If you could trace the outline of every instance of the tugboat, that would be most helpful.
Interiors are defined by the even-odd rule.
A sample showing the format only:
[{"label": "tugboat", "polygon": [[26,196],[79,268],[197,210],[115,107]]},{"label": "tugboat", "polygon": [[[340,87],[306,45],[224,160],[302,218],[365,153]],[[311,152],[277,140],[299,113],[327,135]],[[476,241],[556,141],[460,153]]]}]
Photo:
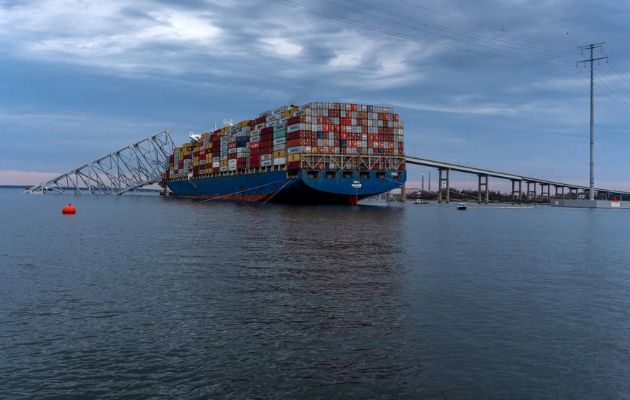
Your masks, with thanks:
[{"label": "tugboat", "polygon": [[464,202],[459,202],[457,206],[457,210],[466,210],[467,208],[467,204]]}]

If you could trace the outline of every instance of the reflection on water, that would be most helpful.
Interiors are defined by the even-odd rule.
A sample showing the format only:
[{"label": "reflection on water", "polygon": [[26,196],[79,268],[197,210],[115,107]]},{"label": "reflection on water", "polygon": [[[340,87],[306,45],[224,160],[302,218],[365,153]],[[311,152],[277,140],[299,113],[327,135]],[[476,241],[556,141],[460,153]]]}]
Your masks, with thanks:
[{"label": "reflection on water", "polygon": [[[161,197],[73,198],[79,213],[70,219],[58,213],[66,198],[54,196],[23,196],[13,191],[0,191],[2,219],[0,334],[0,390],[10,398],[69,397],[295,398],[300,397],[506,398],[623,397],[629,388],[630,323],[624,316],[630,301],[629,250],[622,244],[627,241],[626,214],[539,208],[524,210],[471,208],[465,214],[448,207],[401,205],[382,207],[315,207],[183,201]],[[26,211],[20,214],[6,212],[18,208]]]}]

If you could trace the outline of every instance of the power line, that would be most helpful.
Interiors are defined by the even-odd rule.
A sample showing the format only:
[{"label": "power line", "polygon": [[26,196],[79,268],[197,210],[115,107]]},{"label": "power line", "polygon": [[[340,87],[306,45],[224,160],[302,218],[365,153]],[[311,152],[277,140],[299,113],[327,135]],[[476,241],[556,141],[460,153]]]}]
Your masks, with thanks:
[{"label": "power line", "polygon": [[287,0],[272,0],[275,2],[298,9],[302,9],[313,14],[319,15],[330,19],[334,19],[343,22],[349,23],[363,28],[399,38],[403,38],[409,40],[419,40],[425,42],[430,46],[447,48],[452,50],[461,51],[471,51],[468,49],[451,46],[442,42],[438,42],[423,38],[403,33],[403,32],[392,31],[375,25],[359,22],[342,16],[330,14],[305,5],[297,5]]},{"label": "power line", "polygon": [[616,102],[624,109],[627,111],[630,111],[630,104],[629,104],[621,97],[615,92],[615,90],[608,85],[605,80],[601,80],[600,82],[611,96],[615,98]]},{"label": "power line", "polygon": [[603,72],[602,76],[609,80],[613,86],[615,86],[620,90],[622,91],[624,95],[626,95],[630,96],[630,90],[627,89],[621,81],[617,79],[617,78],[610,68],[609,64],[603,64],[601,65],[607,68],[602,68]]},{"label": "power line", "polygon": [[[460,51],[464,50],[469,51],[474,51],[469,48],[463,47],[454,47],[447,44],[451,42],[438,41],[407,33],[398,30],[394,31],[377,25],[357,21],[348,17],[329,13],[301,3],[294,3],[289,0],[273,0],[281,4],[290,6],[297,9],[302,9],[308,12],[329,18],[348,23],[375,31],[387,34],[391,36],[400,37],[410,40],[420,40],[427,43],[432,46],[444,47]],[[516,50],[503,48],[481,44],[449,36],[445,36],[452,41],[462,42],[465,44],[485,48],[489,50],[498,50],[503,52],[510,51],[522,57],[532,58],[536,56],[528,53],[519,52]],[[337,8],[341,7],[367,16],[374,20],[374,18],[388,22],[394,22],[401,26],[400,19],[393,20],[377,15],[360,10],[339,5],[328,0],[323,0],[335,5]],[[421,29],[414,25],[410,30],[414,31],[427,33],[434,36],[436,33],[425,29]],[[448,32],[450,28],[439,27],[439,30]],[[432,25],[423,21],[422,26],[432,27]],[[502,56],[510,58],[507,54],[503,53]],[[555,55],[557,59],[563,57]]]},{"label": "power line", "polygon": [[611,69],[615,71],[619,78],[630,85],[630,79],[627,78],[627,73],[622,72],[620,67],[618,67],[614,60],[610,59],[609,59],[607,64]]},{"label": "power line", "polygon": [[[480,28],[485,29],[489,31],[505,34],[506,32],[505,28],[500,28],[484,25],[468,19],[454,15],[445,13],[429,7],[411,2],[406,0],[398,0],[401,2],[410,6],[430,12],[434,14],[461,21]],[[546,40],[536,39],[532,39],[530,40],[542,43],[550,44],[553,46],[559,46],[561,43]],[[565,34],[568,35],[568,32]]]},{"label": "power line", "polygon": [[[396,17],[394,22],[398,23],[403,20],[407,19],[437,30],[463,37],[465,39],[457,39],[477,46],[490,47],[501,50],[510,50],[516,52],[523,52],[525,49],[529,53],[533,50],[551,58],[563,58],[567,61],[571,60],[567,57],[559,56],[556,51],[534,46],[530,44],[525,45],[513,42],[500,38],[490,38],[486,36],[480,35],[474,32],[463,30],[432,22],[428,22],[425,20],[416,16],[412,17],[406,14],[402,14],[388,8],[387,13]],[[474,39],[491,44],[495,46],[483,46],[468,39]],[[368,8],[368,5],[365,5],[361,8]],[[427,7],[419,6],[422,9]],[[407,4],[414,4],[412,3],[404,2]],[[503,46],[508,48],[498,47],[498,46]],[[358,10],[351,9],[353,12]],[[498,31],[504,34],[504,31]],[[323,0],[329,2],[331,0]],[[415,24],[411,26],[416,27]]]},{"label": "power line", "polygon": [[[617,92],[611,87],[607,84],[605,80],[600,80],[602,92],[607,94],[606,98],[614,103],[621,109],[625,111],[630,111],[630,104],[626,102],[623,98],[619,96]],[[582,70],[582,68],[579,69]]]}]

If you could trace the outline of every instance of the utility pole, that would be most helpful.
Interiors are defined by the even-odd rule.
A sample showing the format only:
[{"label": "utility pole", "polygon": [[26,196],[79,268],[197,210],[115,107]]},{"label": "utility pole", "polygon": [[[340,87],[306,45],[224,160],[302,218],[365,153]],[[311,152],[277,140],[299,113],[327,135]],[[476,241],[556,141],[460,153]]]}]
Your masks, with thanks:
[{"label": "utility pole", "polygon": [[590,50],[590,58],[582,61],[578,61],[576,65],[583,63],[583,64],[590,63],[590,168],[589,191],[589,198],[592,202],[595,198],[594,187],[594,61],[606,60],[609,57],[602,57],[594,58],[594,50],[598,48],[601,50],[605,42],[599,43],[592,43],[588,45],[579,47],[583,55],[584,50]]},{"label": "utility pole", "polygon": [[424,191],[425,186],[424,185],[424,173],[422,173],[421,189],[421,193],[425,192]]}]

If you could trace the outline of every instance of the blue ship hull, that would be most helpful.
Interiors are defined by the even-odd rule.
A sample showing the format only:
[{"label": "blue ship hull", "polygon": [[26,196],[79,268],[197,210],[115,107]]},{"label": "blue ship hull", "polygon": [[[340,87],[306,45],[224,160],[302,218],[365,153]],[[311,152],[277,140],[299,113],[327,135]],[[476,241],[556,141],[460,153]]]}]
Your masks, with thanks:
[{"label": "blue ship hull", "polygon": [[399,187],[406,181],[406,171],[341,171],[333,170],[313,171],[301,170],[296,174],[289,175],[287,171],[277,171],[184,179],[170,180],[165,183],[175,197],[215,199],[245,201],[267,201],[310,204],[341,204],[356,205],[358,200],[390,191]]}]

